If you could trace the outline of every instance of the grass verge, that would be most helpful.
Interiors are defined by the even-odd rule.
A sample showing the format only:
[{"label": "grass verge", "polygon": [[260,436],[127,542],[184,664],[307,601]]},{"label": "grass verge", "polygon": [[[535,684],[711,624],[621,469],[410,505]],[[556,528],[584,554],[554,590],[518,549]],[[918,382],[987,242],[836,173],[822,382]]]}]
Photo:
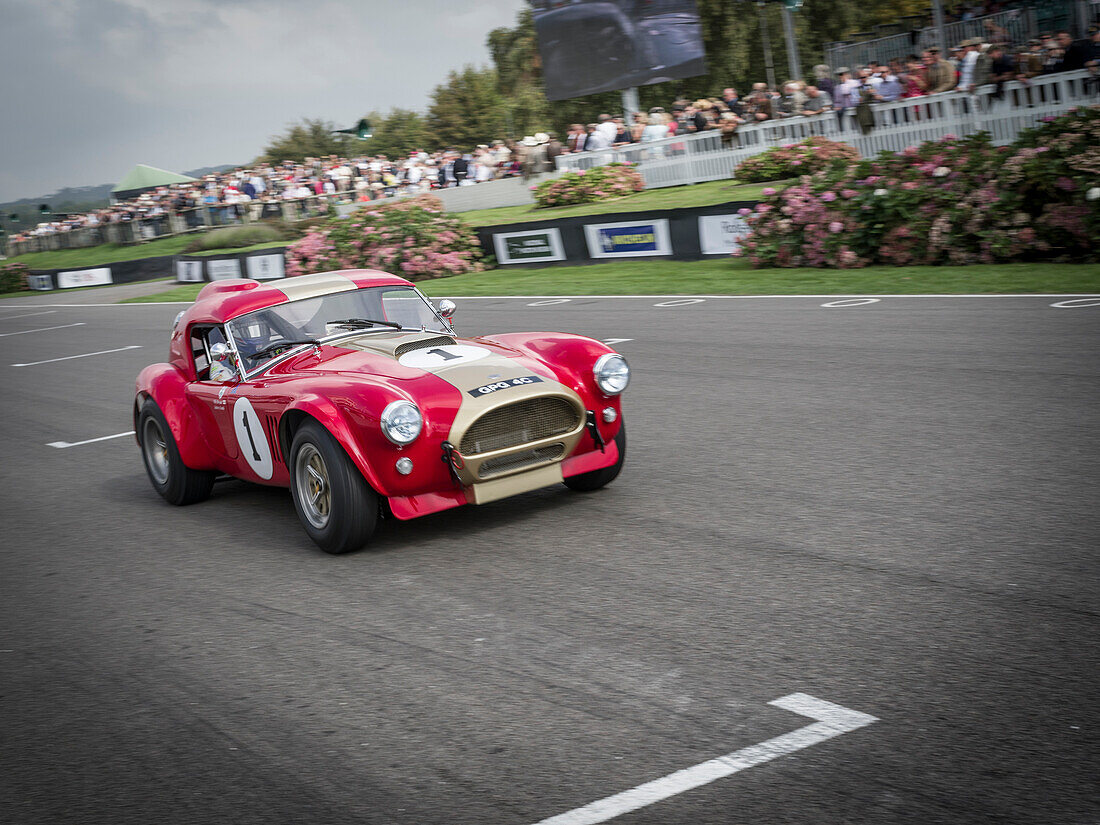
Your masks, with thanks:
[{"label": "grass verge", "polygon": [[739,184],[728,179],[691,185],[653,189],[616,199],[587,204],[539,209],[531,206],[503,207],[454,213],[456,217],[473,226],[488,226],[621,212],[642,211],[707,206],[733,201],[759,201],[763,188],[783,186],[786,182]]},{"label": "grass verge", "polygon": [[[942,267],[872,267],[856,270],[807,269],[754,269],[745,261],[726,259],[693,262],[671,261],[640,261],[533,269],[504,269],[418,282],[418,286],[430,297],[453,297],[501,295],[708,294],[752,295],[767,294],[857,294],[861,295],[941,293],[946,294],[987,293],[1100,293],[1100,264],[1047,264],[1039,263]],[[154,295],[130,299],[125,302],[193,301],[202,284],[189,284]]]}]

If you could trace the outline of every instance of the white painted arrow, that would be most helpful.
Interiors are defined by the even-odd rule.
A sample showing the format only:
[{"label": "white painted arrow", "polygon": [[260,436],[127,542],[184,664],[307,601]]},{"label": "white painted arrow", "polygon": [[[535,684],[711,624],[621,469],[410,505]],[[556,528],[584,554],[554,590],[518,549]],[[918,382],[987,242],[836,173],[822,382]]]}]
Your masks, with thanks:
[{"label": "white painted arrow", "polygon": [[791,732],[673,773],[623,792],[541,821],[535,825],[594,825],[755,766],[795,752],[876,722],[878,718],[802,693],[795,693],[767,703],[818,721]]}]

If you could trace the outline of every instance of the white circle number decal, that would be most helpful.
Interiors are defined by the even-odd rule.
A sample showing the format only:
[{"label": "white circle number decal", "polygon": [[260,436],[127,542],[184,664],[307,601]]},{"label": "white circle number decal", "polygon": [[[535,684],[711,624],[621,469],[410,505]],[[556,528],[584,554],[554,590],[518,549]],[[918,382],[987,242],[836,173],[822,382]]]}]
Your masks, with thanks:
[{"label": "white circle number decal", "polygon": [[400,364],[407,367],[432,371],[476,361],[490,355],[490,350],[480,347],[465,345],[445,345],[424,349],[418,349],[404,354],[398,359]]},{"label": "white circle number decal", "polygon": [[244,397],[237,399],[233,407],[233,424],[241,454],[255,473],[261,478],[267,480],[273,476],[273,466],[272,455],[265,431],[258,415],[248,399]]}]

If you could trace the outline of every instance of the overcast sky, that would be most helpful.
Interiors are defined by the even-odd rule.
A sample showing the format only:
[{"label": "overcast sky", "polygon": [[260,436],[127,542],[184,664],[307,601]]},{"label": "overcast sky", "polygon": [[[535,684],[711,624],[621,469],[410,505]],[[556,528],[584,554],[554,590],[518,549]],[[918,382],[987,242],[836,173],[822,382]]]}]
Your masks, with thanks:
[{"label": "overcast sky", "polygon": [[383,112],[395,106],[424,110],[432,88],[465,63],[489,64],[486,36],[492,28],[512,25],[525,0],[0,0],[0,202],[48,194],[61,187],[115,183],[137,162],[176,171],[251,160],[270,137],[301,117],[320,117],[346,127],[372,108]]}]

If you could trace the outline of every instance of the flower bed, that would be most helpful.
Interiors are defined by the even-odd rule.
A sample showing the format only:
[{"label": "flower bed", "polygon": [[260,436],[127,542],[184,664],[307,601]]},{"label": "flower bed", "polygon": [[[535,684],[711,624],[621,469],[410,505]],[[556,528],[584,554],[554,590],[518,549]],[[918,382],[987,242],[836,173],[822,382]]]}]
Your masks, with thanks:
[{"label": "flower bed", "polygon": [[780,192],[765,191],[767,198],[748,218],[753,230],[741,250],[757,266],[861,267],[874,263],[899,265],[991,263],[1027,259],[1086,261],[1100,259],[1100,150],[1100,109],[1076,110],[1022,134],[1012,146],[992,147],[987,134],[959,139],[950,136],[896,153],[884,153],[875,159],[802,177],[799,183]]},{"label": "flower bed", "polygon": [[4,264],[0,264],[0,293],[30,290],[27,278],[29,274],[29,269],[25,264],[17,262],[11,262]]},{"label": "flower bed", "polygon": [[645,187],[644,180],[639,172],[629,163],[617,162],[587,170],[568,172],[557,178],[532,186],[538,208],[588,203],[643,191]]},{"label": "flower bed", "polygon": [[749,158],[735,169],[733,177],[742,182],[760,182],[792,178],[816,173],[828,169],[835,163],[840,162],[847,165],[859,160],[860,156],[855,148],[847,144],[830,140],[823,137],[812,137],[802,142],[774,148]]},{"label": "flower bed", "polygon": [[456,218],[445,215],[440,200],[432,195],[423,195],[390,205],[364,207],[346,218],[331,220],[311,231],[286,251],[287,275],[291,276],[342,269],[376,269],[399,275],[413,281],[483,270],[481,248],[475,232]]}]

